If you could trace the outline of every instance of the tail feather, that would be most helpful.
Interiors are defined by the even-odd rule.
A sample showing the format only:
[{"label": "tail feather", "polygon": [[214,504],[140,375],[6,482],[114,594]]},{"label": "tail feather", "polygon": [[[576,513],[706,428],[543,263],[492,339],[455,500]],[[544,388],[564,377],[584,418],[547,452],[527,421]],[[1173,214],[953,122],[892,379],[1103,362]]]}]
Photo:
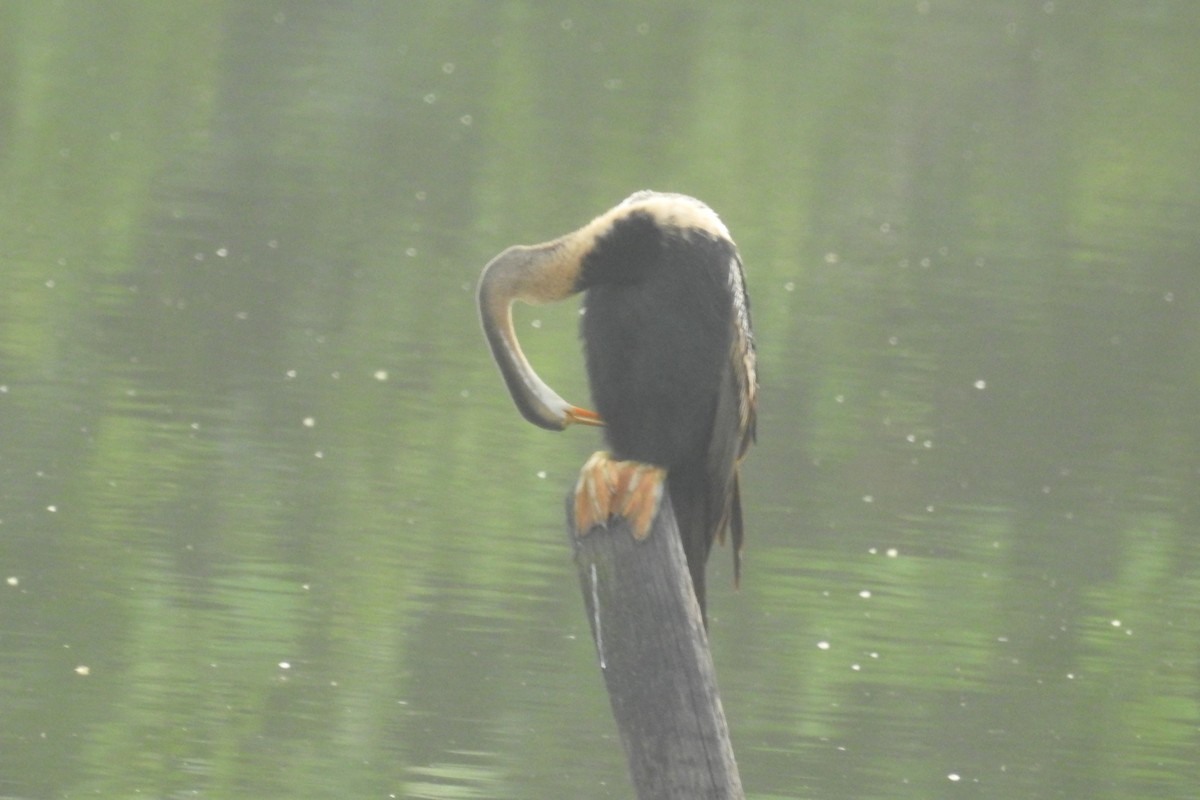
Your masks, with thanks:
[{"label": "tail feather", "polygon": [[738,474],[735,470],[732,491],[730,522],[731,542],[733,555],[734,581],[735,588],[740,588],[741,560],[741,554],[744,543],[744,533],[740,493],[740,480]]}]

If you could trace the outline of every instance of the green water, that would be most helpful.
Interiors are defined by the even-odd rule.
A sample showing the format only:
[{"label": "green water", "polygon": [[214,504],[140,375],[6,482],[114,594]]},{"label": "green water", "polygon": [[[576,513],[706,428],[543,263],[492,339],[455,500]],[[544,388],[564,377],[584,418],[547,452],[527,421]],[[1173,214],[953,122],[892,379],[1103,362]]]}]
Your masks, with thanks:
[{"label": "green water", "polygon": [[[557,3],[67,3],[0,5],[0,580],[0,795],[22,798],[623,798],[632,796],[563,532],[562,497],[598,440],[593,430],[550,434],[523,423],[512,407],[478,330],[472,285],[485,261],[505,247],[566,233],[641,187],[692,193],[719,211],[743,250],[759,345],[760,435],[743,474],[748,541],[742,590],[733,591],[728,551],[715,551],[709,572],[713,649],[743,781],[751,798],[1189,798],[1200,784],[1200,174],[1200,6],[1189,2]],[[573,304],[521,311],[517,324],[531,359],[565,397],[587,399]]]}]

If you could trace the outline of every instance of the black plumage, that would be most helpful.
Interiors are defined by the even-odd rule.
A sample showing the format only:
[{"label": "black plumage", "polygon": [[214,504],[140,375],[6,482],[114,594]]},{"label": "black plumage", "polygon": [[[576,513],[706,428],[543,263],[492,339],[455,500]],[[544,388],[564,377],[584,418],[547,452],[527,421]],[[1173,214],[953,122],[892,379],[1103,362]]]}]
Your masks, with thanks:
[{"label": "black plumage", "polygon": [[[660,226],[652,214],[634,212],[614,222],[583,259],[578,288],[586,290],[581,330],[592,397],[597,412],[606,421],[605,438],[613,458],[655,464],[667,469],[667,488],[676,516],[697,599],[705,607],[705,565],[714,540],[732,526],[735,561],[741,545],[741,514],[735,468],[745,448],[744,422],[739,415],[741,384],[734,372],[736,306],[733,288],[742,270],[734,243],[705,230]],[[731,281],[730,270],[740,273]]]}]

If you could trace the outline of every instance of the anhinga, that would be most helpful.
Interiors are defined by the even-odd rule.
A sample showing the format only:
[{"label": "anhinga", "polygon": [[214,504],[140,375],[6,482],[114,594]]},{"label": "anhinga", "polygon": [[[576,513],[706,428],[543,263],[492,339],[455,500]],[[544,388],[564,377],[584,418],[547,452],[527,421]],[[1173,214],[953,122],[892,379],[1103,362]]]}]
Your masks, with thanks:
[{"label": "anhinga", "polygon": [[[580,535],[618,515],[629,519],[635,535],[644,538],[652,524],[665,482],[675,513],[695,593],[703,613],[705,606],[705,565],[713,541],[731,532],[736,582],[744,538],[737,469],[755,435],[757,381],[755,351],[741,259],[725,225],[708,206],[686,195],[640,191],[578,230],[540,245],[510,247],[487,264],[480,279],[478,298],[484,332],[515,404],[528,422],[556,431],[572,423],[604,425],[609,453],[596,453],[585,465],[576,489],[576,525]],[[569,404],[540,379],[521,351],[512,323],[511,306],[514,299],[536,304],[559,300],[586,291],[581,328],[592,397],[598,414]]]}]

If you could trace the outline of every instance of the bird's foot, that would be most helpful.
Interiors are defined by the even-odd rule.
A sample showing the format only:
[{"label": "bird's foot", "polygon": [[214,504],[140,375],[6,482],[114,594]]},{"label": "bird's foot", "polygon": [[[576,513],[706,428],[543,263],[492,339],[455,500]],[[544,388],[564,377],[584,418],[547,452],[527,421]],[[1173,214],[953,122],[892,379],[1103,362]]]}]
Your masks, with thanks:
[{"label": "bird's foot", "polygon": [[582,468],[575,492],[575,523],[577,535],[584,536],[596,526],[605,526],[613,519],[619,517],[628,521],[635,539],[642,540],[648,535],[660,505],[667,471],[660,467],[639,462],[613,460],[607,452],[599,451],[591,456]]}]

